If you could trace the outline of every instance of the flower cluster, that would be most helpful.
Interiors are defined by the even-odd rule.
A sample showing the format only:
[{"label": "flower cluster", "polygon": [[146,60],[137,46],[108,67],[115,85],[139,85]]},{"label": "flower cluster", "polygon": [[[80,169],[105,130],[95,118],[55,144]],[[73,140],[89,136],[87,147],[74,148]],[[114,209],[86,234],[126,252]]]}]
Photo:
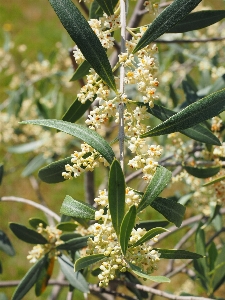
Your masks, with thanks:
[{"label": "flower cluster", "polygon": [[53,226],[48,226],[44,227],[42,223],[40,223],[37,229],[37,232],[44,235],[43,236],[48,240],[48,243],[44,244],[39,244],[35,245],[31,251],[29,251],[29,256],[28,254],[27,259],[31,262],[29,263],[34,263],[39,259],[45,255],[47,252],[52,257],[57,257],[58,253],[56,249],[56,245],[57,246],[64,243],[60,238],[62,231]]},{"label": "flower cluster", "polygon": [[[89,231],[95,238],[89,238],[88,243],[88,247],[86,251],[86,255],[99,254],[104,254],[105,258],[101,263],[99,269],[100,267],[101,272],[98,276],[100,281],[99,285],[103,287],[108,285],[109,281],[114,279],[118,273],[130,270],[129,263],[135,264],[148,274],[152,273],[157,267],[157,263],[159,260],[160,254],[150,246],[145,243],[135,246],[135,244],[146,232],[146,230],[140,228],[132,230],[129,242],[129,246],[125,256],[124,255],[118,241],[118,237],[112,225],[111,216],[108,209],[106,213],[103,208],[102,208],[95,212],[95,219],[101,222],[93,224],[89,227]],[[140,200],[140,196],[128,187],[126,190],[126,202],[129,205],[138,204]],[[96,203],[106,208],[108,207],[108,200],[107,191],[103,189],[95,200]],[[156,236],[153,241],[154,242],[158,241],[157,240]]]},{"label": "flower cluster", "polygon": [[94,149],[90,146],[88,144],[84,143],[85,144],[81,144],[81,151],[80,152],[76,151],[71,155],[71,162],[73,165],[68,164],[64,166],[66,171],[62,173],[62,176],[66,179],[72,179],[73,177],[77,178],[76,177],[80,176],[83,171],[84,173],[84,170],[89,171],[93,171],[95,167],[99,166],[99,162],[104,162],[104,166],[108,165],[105,159]]},{"label": "flower cluster", "polygon": [[[128,165],[133,168],[138,169],[142,169],[143,175],[142,179],[147,180],[151,180],[155,172],[158,165],[158,162],[156,161],[160,156],[162,152],[162,149],[160,145],[150,145],[146,151],[142,153],[141,152],[128,162]],[[143,148],[139,146],[139,143],[138,139],[132,138],[132,143],[129,148],[132,149],[138,146],[138,147]],[[143,146],[143,144],[140,145]]]},{"label": "flower cluster", "polygon": [[[99,39],[103,47],[107,49],[111,49],[113,47],[115,38],[110,34],[114,31],[120,27],[120,22],[119,15],[114,14],[110,16],[104,13],[103,17],[102,17],[98,19],[90,19],[88,22],[90,26],[95,33]],[[76,45],[73,52],[76,62],[79,64],[82,63],[85,59],[82,53],[79,48]]]}]

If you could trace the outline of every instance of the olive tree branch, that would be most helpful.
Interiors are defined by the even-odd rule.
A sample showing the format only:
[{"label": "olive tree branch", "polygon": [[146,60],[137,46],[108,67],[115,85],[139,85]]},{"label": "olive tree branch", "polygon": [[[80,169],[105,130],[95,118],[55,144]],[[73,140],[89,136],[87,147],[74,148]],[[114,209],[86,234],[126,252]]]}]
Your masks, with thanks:
[{"label": "olive tree branch", "polygon": [[24,203],[32,206],[37,208],[46,213],[50,216],[54,218],[57,222],[60,222],[60,216],[55,213],[51,210],[43,205],[35,202],[34,201],[23,198],[12,196],[4,196],[0,198],[0,201],[4,202],[8,202],[8,201]]}]

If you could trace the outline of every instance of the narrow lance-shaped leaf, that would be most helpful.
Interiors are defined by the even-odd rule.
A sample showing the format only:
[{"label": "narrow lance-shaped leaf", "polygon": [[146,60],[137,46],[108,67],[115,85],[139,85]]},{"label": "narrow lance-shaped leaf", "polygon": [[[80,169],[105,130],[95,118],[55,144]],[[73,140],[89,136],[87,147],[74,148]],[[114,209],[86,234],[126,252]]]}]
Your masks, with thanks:
[{"label": "narrow lance-shaped leaf", "polygon": [[135,227],[135,229],[140,228],[145,228],[146,230],[150,230],[156,227],[166,227],[170,222],[166,220],[149,220],[145,221],[140,221]]},{"label": "narrow lance-shaped leaf", "polygon": [[183,168],[190,174],[195,177],[200,178],[208,178],[213,176],[217,174],[220,170],[221,166],[202,167],[195,167],[183,165]]},{"label": "narrow lance-shaped leaf", "polygon": [[92,102],[89,100],[88,99],[85,103],[81,103],[77,98],[71,105],[63,116],[62,119],[63,121],[67,121],[72,123],[75,122],[80,119],[91,105]]},{"label": "narrow lance-shaped leaf", "polygon": [[225,108],[225,89],[220,90],[220,91],[213,93],[208,96],[203,98],[192,104],[188,106],[176,114],[157,126],[142,135],[141,137],[157,136],[160,135],[167,134],[183,130],[191,127],[195,125],[211,118],[217,115],[222,112]]},{"label": "narrow lance-shaped leaf", "polygon": [[111,15],[114,14],[114,8],[116,5],[118,1],[119,0],[97,0],[98,3],[103,10],[107,15]]},{"label": "narrow lance-shaped leaf", "polygon": [[225,179],[225,176],[221,176],[211,181],[204,184],[203,186],[208,186],[216,183],[221,181]]},{"label": "narrow lance-shaped leaf", "polygon": [[125,256],[126,252],[132,229],[134,228],[136,216],[136,209],[135,205],[133,205],[126,214],[123,219],[120,230],[120,244],[122,251]]},{"label": "narrow lance-shaped leaf", "polygon": [[65,28],[69,34],[72,39],[77,45],[86,59],[92,67],[105,83],[115,91],[116,91],[116,87],[111,67],[106,53],[100,41],[86,20],[71,0],[50,0],[49,1],[59,18],[62,24]]},{"label": "narrow lance-shaped leaf", "polygon": [[131,246],[134,247],[135,247],[144,243],[153,238],[157,235],[166,231],[168,230],[164,228],[154,228],[150,230],[144,234],[142,238],[139,239],[136,243]]},{"label": "narrow lance-shaped leaf", "polygon": [[77,124],[72,124],[72,123],[60,120],[53,120],[55,119],[46,120],[42,119],[44,120],[32,120],[21,122],[21,124],[31,124],[44,126],[57,129],[71,135],[81,139],[92,147],[96,150],[111,164],[115,156],[113,151],[112,149],[106,141],[96,132],[84,126]]},{"label": "narrow lance-shaped leaf", "polygon": [[65,243],[58,246],[57,247],[58,250],[65,250],[76,251],[81,249],[87,247],[87,240],[88,240],[90,236],[85,236],[81,237],[78,237],[65,242]]},{"label": "narrow lance-shaped leaf", "polygon": [[48,282],[51,277],[53,271],[55,259],[54,257],[48,258],[50,257],[46,257],[44,264],[39,273],[38,276],[36,283],[35,289],[35,293],[37,297],[41,295],[45,290],[48,284]]},{"label": "narrow lance-shaped leaf", "polygon": [[94,254],[96,255],[92,255],[80,258],[79,259],[75,261],[75,267],[74,265],[75,271],[78,271],[84,268],[88,267],[93,264],[96,263],[101,260],[105,259],[107,257],[103,254]]},{"label": "narrow lance-shaped leaf", "polygon": [[194,30],[198,30],[202,28],[204,28],[213,24],[225,18],[225,10],[204,10],[206,11],[201,11],[192,13],[188,15],[177,24],[168,31],[168,33],[181,33]]},{"label": "narrow lance-shaped leaf", "polygon": [[144,272],[137,266],[129,262],[127,263],[129,264],[131,269],[136,275],[146,279],[148,279],[155,282],[160,283],[166,282],[170,282],[170,279],[164,276],[153,276],[149,275]]},{"label": "narrow lance-shaped leaf", "polygon": [[173,223],[178,227],[180,227],[181,224],[184,216],[185,211],[185,207],[179,203],[178,203],[174,200],[169,198],[169,199],[159,197],[155,199],[154,199],[150,205],[152,207],[160,213],[168,220]]},{"label": "narrow lance-shaped leaf", "polygon": [[39,228],[40,223],[42,224],[43,228],[46,228],[47,227],[47,223],[41,219],[37,218],[29,218],[29,223],[33,228],[37,229],[38,226]]},{"label": "narrow lance-shaped leaf", "polygon": [[58,257],[58,261],[60,265],[61,270],[71,285],[75,288],[79,290],[84,293],[88,293],[89,291],[88,285],[85,279],[81,273],[79,272],[74,272],[74,267],[70,260],[69,260],[67,256],[63,255]]},{"label": "narrow lance-shaped leaf", "polygon": [[43,257],[34,264],[26,274],[20,282],[15,291],[12,297],[12,300],[19,300],[24,299],[24,297],[33,286],[36,283],[39,273],[41,270],[44,264],[46,258],[44,257]]},{"label": "narrow lance-shaped leaf", "polygon": [[[201,142],[204,143],[215,145],[221,145],[221,144],[219,140],[210,130],[203,126],[199,124],[196,125],[184,130],[180,130],[181,133],[193,139]],[[176,114],[177,113],[164,107],[156,104],[155,103],[153,108],[150,108],[148,104],[147,105],[141,102],[139,102],[136,104],[143,106],[143,105],[147,108],[148,112],[156,117],[162,121],[166,120],[170,117]]]},{"label": "narrow lance-shaped leaf", "polygon": [[146,189],[141,201],[138,206],[138,212],[142,211],[145,208],[152,203],[152,202],[163,190],[169,182],[171,178],[172,174],[171,172],[162,166],[158,166],[154,175],[152,179]]},{"label": "narrow lance-shaped leaf", "polygon": [[21,174],[22,177],[25,177],[31,175],[33,173],[46,163],[47,159],[48,158],[45,158],[43,154],[40,154],[36,156],[30,161],[29,162],[24,169]]},{"label": "narrow lance-shaped leaf", "polygon": [[70,164],[71,162],[71,157],[67,157],[67,158],[54,162],[40,169],[38,173],[39,178],[44,182],[49,183],[55,183],[62,182],[66,180],[62,175],[63,172],[65,172],[65,165]]},{"label": "narrow lance-shaped leaf", "polygon": [[56,228],[63,231],[73,231],[77,228],[77,224],[76,224],[73,222],[61,222],[57,224]]},{"label": "narrow lance-shaped leaf", "polygon": [[15,255],[15,251],[12,244],[11,243],[7,235],[1,230],[0,231],[0,250],[4,251],[4,252],[10,256],[14,256]]},{"label": "narrow lance-shaped leaf", "polygon": [[168,249],[163,249],[155,248],[160,254],[160,258],[167,259],[198,259],[204,257],[200,254],[184,250]]},{"label": "narrow lance-shaped leaf", "polygon": [[89,63],[89,62],[86,61],[86,60],[80,64],[74,73],[71,79],[70,80],[70,81],[74,81],[78,80],[82,78],[88,74],[91,67]]},{"label": "narrow lance-shaped leaf", "polygon": [[133,52],[134,53],[148,45],[150,43],[154,41],[163,34],[168,31],[187,15],[202,1],[200,0],[175,0],[174,2],[165,9],[159,15],[152,23],[139,41],[135,48]]},{"label": "narrow lance-shaped leaf", "polygon": [[213,280],[212,284],[213,286],[213,291],[217,290],[225,280],[225,246],[223,246],[218,255],[216,261],[214,256],[215,268],[215,272],[213,275]]},{"label": "narrow lance-shaped leaf", "polygon": [[25,153],[36,150],[36,149],[40,147],[44,144],[45,140],[43,139],[41,140],[33,141],[31,142],[19,145],[10,147],[7,149],[9,152],[16,153]]},{"label": "narrow lance-shaped leaf", "polygon": [[[143,298],[148,298],[148,293],[144,291],[136,289],[135,286],[130,285],[126,287],[129,289],[127,290],[129,290],[136,295],[137,299],[139,300],[143,300]],[[125,281],[127,281],[131,283],[136,285],[137,284],[143,285],[142,284],[142,282],[135,276],[131,273],[127,271],[124,273],[125,277]]]},{"label": "narrow lance-shaped leaf", "polygon": [[48,243],[48,240],[39,233],[22,225],[15,223],[10,223],[9,226],[12,231],[17,237],[18,238],[25,242],[32,244],[44,244]]},{"label": "narrow lance-shaped leaf", "polygon": [[108,192],[108,196],[109,208],[112,220],[112,224],[118,236],[120,232],[120,227],[124,216],[125,210],[125,181],[123,172],[119,163],[116,159],[115,159],[112,164],[110,170],[109,177]]},{"label": "narrow lance-shaped leaf", "polygon": [[72,217],[82,218],[87,219],[95,219],[95,208],[83,202],[78,201],[72,198],[71,196],[67,195],[64,200],[61,207],[60,212],[61,214],[68,215]]}]

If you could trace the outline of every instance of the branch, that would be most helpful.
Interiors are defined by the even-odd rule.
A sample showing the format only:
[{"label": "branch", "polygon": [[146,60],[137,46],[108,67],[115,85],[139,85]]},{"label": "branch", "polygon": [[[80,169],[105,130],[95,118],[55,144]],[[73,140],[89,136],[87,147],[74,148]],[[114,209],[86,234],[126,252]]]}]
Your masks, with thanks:
[{"label": "branch", "polygon": [[[169,228],[168,227],[168,232],[165,232],[159,235],[160,236],[156,239],[159,241],[155,242],[154,241],[154,245],[161,241],[162,240],[166,237],[175,232],[189,225],[196,223],[205,218],[202,214],[200,214],[195,216],[194,216],[183,221],[182,225],[179,228],[174,225]],[[223,209],[220,209],[220,214],[225,214],[225,208],[221,208]],[[152,244],[150,243],[149,243],[150,245]]]},{"label": "branch", "polygon": [[0,201],[8,202],[9,201],[24,203],[32,206],[37,208],[46,213],[50,216],[54,218],[57,222],[60,222],[61,217],[46,207],[42,205],[31,200],[25,199],[26,198],[21,198],[13,196],[4,196],[0,198]]},{"label": "branch", "polygon": [[181,296],[173,295],[169,293],[158,290],[151,287],[144,286],[139,284],[133,285],[135,284],[131,284],[127,282],[124,284],[127,286],[138,288],[136,289],[140,290],[160,296],[168,299],[177,300],[214,300],[211,298],[200,297],[190,296]]}]

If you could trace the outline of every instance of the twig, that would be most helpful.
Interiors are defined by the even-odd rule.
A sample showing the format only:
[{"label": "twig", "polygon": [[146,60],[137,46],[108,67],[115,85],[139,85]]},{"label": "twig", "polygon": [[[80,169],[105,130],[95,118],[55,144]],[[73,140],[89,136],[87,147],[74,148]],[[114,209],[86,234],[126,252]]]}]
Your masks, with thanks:
[{"label": "twig", "polygon": [[[141,20],[143,17],[142,13],[141,15],[140,12],[143,7],[143,3],[144,5],[145,0],[139,0],[136,5],[133,12],[128,24],[128,27],[131,28],[135,28],[139,25]],[[127,31],[126,39],[129,40],[131,39],[131,34],[128,32]]]},{"label": "twig", "polygon": [[[45,200],[41,193],[40,188],[39,182],[37,180],[34,176],[29,176],[29,179],[33,189],[35,192],[40,202],[43,206],[47,207],[46,201]],[[52,217],[47,214],[45,214],[48,221],[49,226],[50,225],[54,225],[54,222]]]},{"label": "twig", "polygon": [[46,207],[42,205],[31,200],[25,199],[26,198],[21,198],[13,196],[4,196],[0,198],[0,201],[8,202],[9,201],[18,202],[27,204],[37,208],[46,213],[50,216],[51,216],[58,222],[60,222],[61,217]]},{"label": "twig", "polygon": [[85,13],[88,18],[89,16],[89,10],[85,3],[83,1],[79,1],[79,4]]},{"label": "twig", "polygon": [[[62,286],[58,285],[54,285],[52,289],[51,294],[49,296],[47,300],[57,300],[61,291],[62,291]],[[68,284],[67,280],[66,282],[65,279],[65,275],[61,272],[63,271],[59,271],[59,273],[56,280],[58,282],[64,282]]]},{"label": "twig", "polygon": [[[124,103],[121,101],[119,104],[118,110],[119,114],[119,134],[118,136],[119,142],[120,160],[120,164],[123,171],[124,169],[124,136],[125,138],[124,129]],[[120,12],[121,32],[121,53],[125,53],[126,49],[126,1],[122,0],[120,0]],[[125,87],[124,86],[125,68],[122,64],[120,67],[120,94],[122,95],[124,92]]]},{"label": "twig", "polygon": [[[174,225],[169,228],[168,227],[168,231],[161,234],[159,236],[157,239],[157,242],[152,243],[155,245],[156,244],[167,237],[168,236],[177,231],[181,229],[182,229],[187,226],[195,223],[200,221],[201,220],[205,218],[202,214],[201,214],[194,216],[183,221],[182,225],[179,228]],[[225,214],[225,208],[221,208],[220,210],[220,214]],[[151,243],[148,244],[152,245]]]},{"label": "twig", "polygon": [[214,299],[202,297],[188,296],[179,296],[175,295],[165,292],[155,289],[151,287],[144,286],[139,284],[134,285],[127,282],[123,283],[127,286],[135,287],[136,288],[143,291],[169,299],[176,300],[212,300]]},{"label": "twig", "polygon": [[85,172],[84,180],[85,194],[86,202],[92,205],[95,203],[94,200],[95,196],[94,181],[94,172],[88,171],[89,172]]},{"label": "twig", "polygon": [[67,297],[66,300],[72,300],[73,298],[73,293],[74,292],[70,291],[67,293]]}]

